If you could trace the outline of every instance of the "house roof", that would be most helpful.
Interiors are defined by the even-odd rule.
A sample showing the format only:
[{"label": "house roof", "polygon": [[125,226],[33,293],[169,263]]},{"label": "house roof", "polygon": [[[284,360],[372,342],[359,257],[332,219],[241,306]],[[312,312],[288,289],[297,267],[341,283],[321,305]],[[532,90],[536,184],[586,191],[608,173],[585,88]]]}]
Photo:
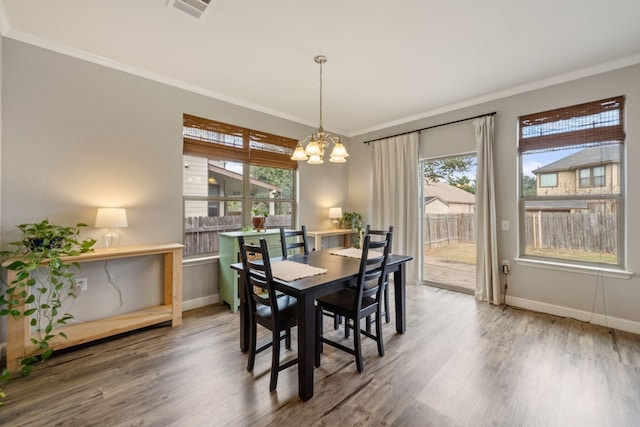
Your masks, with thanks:
[{"label": "house roof", "polygon": [[428,196],[430,197],[425,197],[424,202],[425,205],[428,205],[437,202],[439,202],[447,206],[450,204],[445,201],[441,200],[439,197],[435,196]]},{"label": "house roof", "polygon": [[438,198],[443,202],[449,204],[453,203],[460,204],[475,204],[475,195],[454,186],[452,186],[445,182],[428,182],[424,185],[423,193],[425,202],[429,202],[431,199]]},{"label": "house roof", "polygon": [[[212,164],[209,164],[209,170],[216,174],[228,177],[242,183],[243,179],[241,174],[234,172]],[[282,191],[282,188],[253,178],[251,178],[250,183],[259,187],[265,188],[274,191]]]},{"label": "house roof", "polygon": [[586,148],[582,150],[532,171],[534,174],[570,170],[593,165],[613,163],[619,163],[620,159],[620,146],[616,144],[614,145],[607,145],[603,146]]},{"label": "house roof", "polygon": [[[34,45],[313,127],[318,128],[319,67],[313,58],[319,54],[329,58],[323,68],[324,128],[328,131],[352,137],[512,95],[640,63],[640,1],[531,0],[457,1],[413,0],[391,2],[384,0],[314,1],[256,0],[126,0],[94,1],[62,0],[50,1],[0,0],[0,30],[6,38]],[[185,12],[190,3],[207,7],[199,19]],[[303,138],[308,133],[302,128],[287,137]]]}]

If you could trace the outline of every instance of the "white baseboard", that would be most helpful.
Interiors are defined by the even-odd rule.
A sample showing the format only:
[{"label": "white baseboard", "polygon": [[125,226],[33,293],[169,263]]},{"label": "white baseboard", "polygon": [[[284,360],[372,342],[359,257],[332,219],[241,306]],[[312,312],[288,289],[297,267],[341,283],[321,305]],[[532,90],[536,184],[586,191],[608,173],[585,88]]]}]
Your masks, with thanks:
[{"label": "white baseboard", "polygon": [[640,322],[633,321],[629,320],[581,310],[530,300],[514,297],[506,296],[506,304],[533,311],[545,313],[563,317],[573,318],[577,320],[628,332],[640,334]]},{"label": "white baseboard", "polygon": [[220,298],[219,294],[210,295],[182,302],[182,312],[189,310],[201,307],[208,305],[216,304],[220,302]]}]

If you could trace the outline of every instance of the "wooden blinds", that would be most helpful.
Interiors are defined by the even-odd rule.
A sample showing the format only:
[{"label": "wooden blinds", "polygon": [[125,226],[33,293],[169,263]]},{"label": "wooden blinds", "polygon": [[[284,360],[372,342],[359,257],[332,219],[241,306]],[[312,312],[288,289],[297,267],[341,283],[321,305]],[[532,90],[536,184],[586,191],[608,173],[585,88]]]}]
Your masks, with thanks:
[{"label": "wooden blinds", "polygon": [[296,140],[249,129],[186,114],[183,114],[183,153],[208,157],[213,159],[247,163],[254,165],[287,169],[297,169],[298,162],[290,159],[297,144]]},{"label": "wooden blinds", "polygon": [[544,151],[572,146],[595,145],[610,143],[624,143],[624,96],[611,98],[519,117],[519,148],[521,152],[534,151]]}]

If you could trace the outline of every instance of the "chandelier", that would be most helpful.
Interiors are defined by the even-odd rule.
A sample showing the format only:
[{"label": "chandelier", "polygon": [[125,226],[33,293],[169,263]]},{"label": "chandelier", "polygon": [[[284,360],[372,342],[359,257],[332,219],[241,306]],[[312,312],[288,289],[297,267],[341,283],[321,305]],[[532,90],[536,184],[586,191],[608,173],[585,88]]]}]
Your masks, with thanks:
[{"label": "chandelier", "polygon": [[[310,164],[320,164],[324,163],[324,152],[330,141],[334,145],[331,152],[329,161],[335,163],[345,163],[346,159],[349,155],[339,137],[334,136],[328,133],[324,132],[322,124],[322,65],[327,61],[327,57],[318,54],[314,59],[320,66],[320,113],[319,128],[317,132],[308,136],[304,140],[299,141],[290,160],[305,161]],[[302,145],[307,144],[305,149]]]}]

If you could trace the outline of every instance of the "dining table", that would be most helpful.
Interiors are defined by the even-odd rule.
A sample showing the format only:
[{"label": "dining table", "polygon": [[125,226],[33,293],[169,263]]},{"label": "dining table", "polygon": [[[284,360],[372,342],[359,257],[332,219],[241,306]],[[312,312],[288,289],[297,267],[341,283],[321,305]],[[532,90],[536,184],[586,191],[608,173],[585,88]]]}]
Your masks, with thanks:
[{"label": "dining table", "polygon": [[[358,275],[360,258],[337,255],[335,251],[325,249],[303,254],[288,255],[287,260],[306,264],[326,270],[325,273],[290,281],[274,278],[276,290],[297,298],[298,358],[298,395],[304,401],[308,401],[314,394],[315,299],[354,285]],[[388,273],[393,275],[395,323],[397,333],[402,334],[406,332],[406,264],[413,259],[411,256],[391,254],[388,261]],[[239,285],[240,309],[240,347],[243,352],[248,351],[250,322],[248,305],[244,293],[244,286]],[[239,280],[245,281],[242,263],[235,263],[230,266],[239,272]],[[274,257],[269,260],[273,263],[283,259]]]}]

